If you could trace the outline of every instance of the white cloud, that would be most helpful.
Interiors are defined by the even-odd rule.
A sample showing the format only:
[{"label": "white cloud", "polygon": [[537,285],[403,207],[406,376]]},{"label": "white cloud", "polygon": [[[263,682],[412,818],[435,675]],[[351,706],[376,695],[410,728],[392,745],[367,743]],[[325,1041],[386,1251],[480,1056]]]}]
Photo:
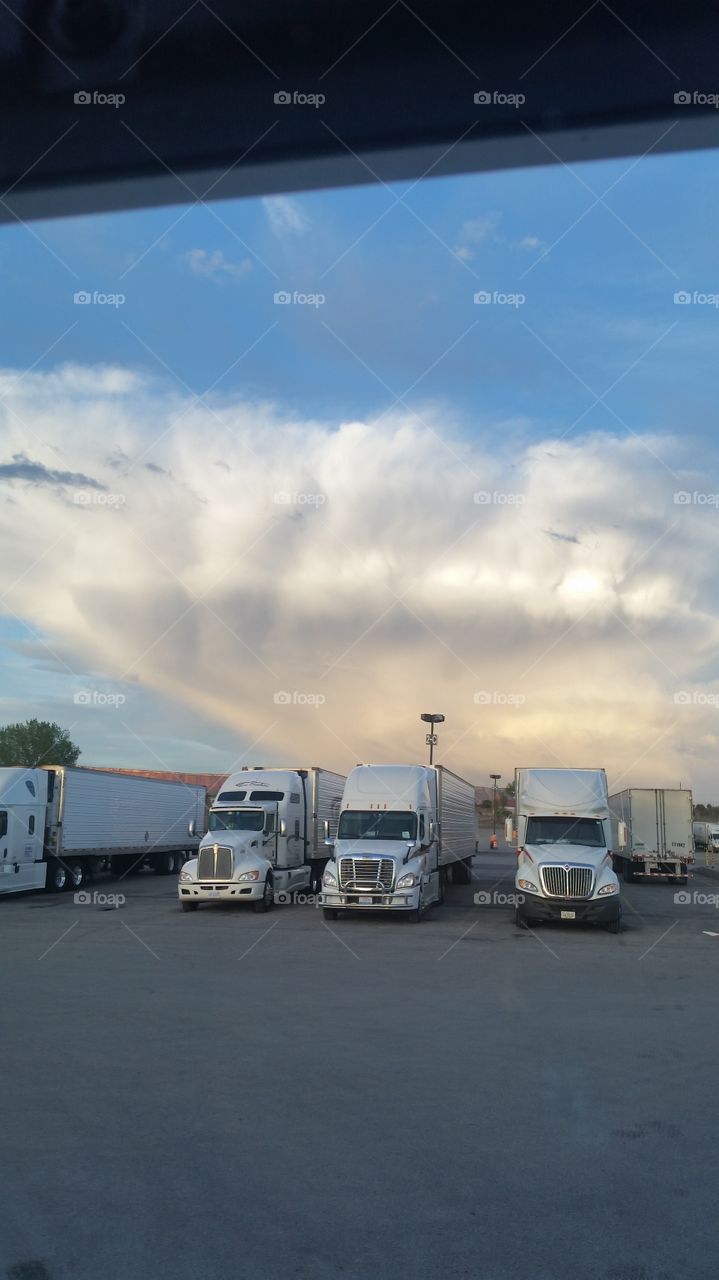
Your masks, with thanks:
[{"label": "white cloud", "polygon": [[[497,438],[470,443],[427,406],[424,427],[409,415],[340,423],[290,421],[270,406],[214,401],[213,412],[129,377],[130,392],[118,400],[106,371],[84,370],[84,378],[30,373],[3,392],[12,413],[5,418],[1,464],[20,454],[48,467],[91,477],[100,487],[79,505],[70,486],[37,486],[14,477],[0,482],[0,597],[69,665],[80,672],[101,669],[117,689],[134,680],[123,718],[143,736],[142,698],[177,709],[154,733],[181,722],[185,739],[214,721],[219,738],[263,739],[255,759],[311,758],[341,768],[359,759],[413,759],[424,754],[419,714],[429,690],[448,720],[439,742],[445,763],[479,781],[491,766],[507,774],[518,761],[602,765],[635,785],[696,783],[705,798],[716,798],[713,764],[696,745],[719,730],[719,709],[705,702],[675,704],[677,690],[718,691],[716,593],[719,528],[714,508],[673,504],[674,491],[707,487],[689,475],[693,455],[689,441],[600,435],[549,441],[505,454]],[[325,694],[322,707],[274,704],[278,689]],[[522,693],[524,704],[474,702],[475,692]],[[658,452],[682,479],[678,480],[653,458]]]},{"label": "white cloud", "polygon": [[243,279],[251,272],[253,265],[249,257],[236,262],[227,259],[221,250],[216,250],[209,254],[205,249],[196,248],[182,255],[182,259],[188,266],[192,274],[198,277],[220,283],[228,279],[239,281]]},{"label": "white cloud", "polygon": [[495,212],[465,221],[461,226],[454,252],[459,257],[464,261],[469,261],[474,258],[476,248],[486,242],[493,234],[499,222],[499,217]]},{"label": "white cloud", "polygon": [[547,247],[546,243],[536,236],[528,234],[521,238],[518,242],[518,247],[525,250],[532,251],[540,250],[544,251]]},{"label": "white cloud", "polygon": [[310,222],[298,201],[286,196],[265,197],[262,203],[269,220],[271,229],[278,238],[303,235],[309,228]]}]

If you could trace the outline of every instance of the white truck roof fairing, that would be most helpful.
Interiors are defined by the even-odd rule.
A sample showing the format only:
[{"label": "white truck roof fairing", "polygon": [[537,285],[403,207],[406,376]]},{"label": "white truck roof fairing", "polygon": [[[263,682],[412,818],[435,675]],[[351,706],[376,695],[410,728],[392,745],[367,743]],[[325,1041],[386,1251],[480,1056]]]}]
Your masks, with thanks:
[{"label": "white truck roof fairing", "polygon": [[608,793],[605,769],[531,768],[518,768],[516,776],[516,791],[517,813],[524,815],[549,815],[606,816],[608,808]]},{"label": "white truck roof fairing", "polygon": [[40,803],[45,804],[47,797],[47,776],[34,769],[18,766],[19,767],[0,767],[0,803],[8,805],[36,805]]},{"label": "white truck roof fairing", "polygon": [[391,810],[415,810],[423,804],[428,806],[434,802],[431,788],[435,780],[434,771],[425,766],[411,765],[361,765],[352,770],[346,781],[342,801],[342,810],[352,809],[363,810],[371,808]]}]

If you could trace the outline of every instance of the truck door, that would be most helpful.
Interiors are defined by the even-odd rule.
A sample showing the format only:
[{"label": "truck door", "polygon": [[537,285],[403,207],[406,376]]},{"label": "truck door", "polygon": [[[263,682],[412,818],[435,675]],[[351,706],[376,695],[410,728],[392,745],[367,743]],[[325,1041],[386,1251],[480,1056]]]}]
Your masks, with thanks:
[{"label": "truck door", "polygon": [[32,809],[23,805],[0,810],[0,892],[15,892],[25,889],[41,888],[45,886],[46,863],[42,861],[42,850],[44,834],[44,811],[42,807]]},{"label": "truck door", "polygon": [[279,822],[278,813],[278,806],[276,802],[270,806],[265,807],[265,813],[262,837],[262,851],[265,857],[275,866],[277,865],[278,855]]}]

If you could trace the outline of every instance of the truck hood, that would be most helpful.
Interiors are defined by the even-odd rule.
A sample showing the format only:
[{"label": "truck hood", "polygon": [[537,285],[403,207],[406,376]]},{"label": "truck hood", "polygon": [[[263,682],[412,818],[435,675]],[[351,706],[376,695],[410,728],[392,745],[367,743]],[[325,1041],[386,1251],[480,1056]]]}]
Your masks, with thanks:
[{"label": "truck hood", "polygon": [[200,849],[212,847],[216,844],[233,850],[236,867],[241,861],[267,860],[261,844],[262,832],[245,832],[219,831],[206,834],[199,845]]},{"label": "truck hood", "polygon": [[607,849],[603,847],[598,847],[574,844],[558,843],[554,844],[540,844],[523,846],[519,853],[520,860],[524,851],[528,853],[535,864],[580,864],[591,867],[598,871],[607,858]]},{"label": "truck hood", "polygon": [[[378,858],[383,857],[390,857],[404,861],[406,856],[410,841],[384,840],[338,840],[335,843],[333,856],[335,860],[345,857],[363,858],[370,857]],[[411,857],[419,856],[422,851],[419,844],[414,843]]]}]

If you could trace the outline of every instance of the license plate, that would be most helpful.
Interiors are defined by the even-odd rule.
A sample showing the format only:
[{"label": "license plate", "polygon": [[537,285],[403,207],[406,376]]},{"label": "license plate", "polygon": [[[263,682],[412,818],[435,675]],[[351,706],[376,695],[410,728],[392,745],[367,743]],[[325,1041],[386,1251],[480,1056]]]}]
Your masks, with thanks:
[{"label": "license plate", "polygon": [[561,919],[573,920],[577,917],[575,911],[564,911],[564,910],[560,912]]},{"label": "license plate", "polygon": [[359,905],[369,906],[373,905],[373,900],[371,896],[359,896]]}]

